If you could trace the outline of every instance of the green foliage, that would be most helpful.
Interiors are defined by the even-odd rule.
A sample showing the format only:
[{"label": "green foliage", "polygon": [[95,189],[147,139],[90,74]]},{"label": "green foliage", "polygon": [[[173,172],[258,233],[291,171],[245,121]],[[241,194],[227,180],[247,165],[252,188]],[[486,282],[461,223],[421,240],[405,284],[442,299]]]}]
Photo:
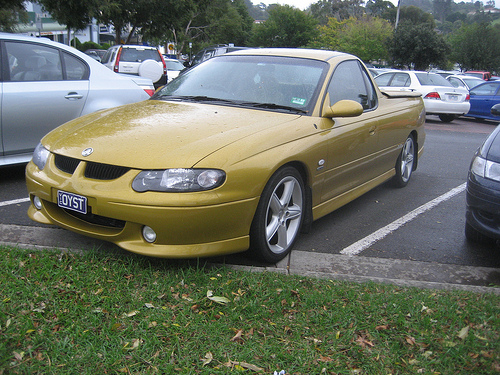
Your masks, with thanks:
[{"label": "green foliage", "polygon": [[25,9],[23,0],[2,0],[0,8],[0,31],[5,32],[16,32],[18,23],[26,23],[28,20],[27,13]]},{"label": "green foliage", "polygon": [[450,47],[442,36],[436,33],[432,26],[428,23],[424,23],[416,25],[407,22],[400,25],[394,34],[392,42],[390,46],[390,52],[395,66],[402,67],[412,67],[416,70],[425,70],[432,64],[436,66],[442,66],[446,64],[447,58],[450,51]]},{"label": "green foliage", "polygon": [[365,11],[362,0],[320,0],[310,5],[311,14],[323,25],[327,24],[329,18],[335,18],[340,21],[353,17],[359,18],[363,15]]},{"label": "green foliage", "polygon": [[84,30],[91,21],[95,11],[98,7],[97,0],[38,0],[45,10],[49,12],[54,19],[61,24],[67,25],[69,29],[76,30]]},{"label": "green foliage", "polygon": [[387,44],[392,35],[392,26],[386,21],[380,18],[364,16],[360,19],[351,18],[340,22],[334,18],[330,18],[327,25],[318,27],[320,35],[309,45],[315,48],[323,48],[340,51],[356,55],[364,61],[381,60],[385,60],[389,57],[387,48]]},{"label": "green foliage", "polygon": [[498,372],[500,364],[500,295],[454,291],[423,290],[370,283],[359,284],[270,273],[251,273],[195,263],[98,252],[80,254],[23,250],[0,246],[2,252],[0,280],[0,372],[7,374],[205,374],[252,373],[271,374],[284,369],[287,374],[492,374]]},{"label": "green foliage", "polygon": [[80,44],[79,50],[84,51],[90,49],[107,49],[97,43],[91,41],[87,41],[85,42]]},{"label": "green foliage", "polygon": [[449,41],[452,47],[452,60],[457,62],[464,70],[484,70],[494,72],[500,72],[500,49],[494,46],[500,46],[500,27],[495,27],[486,23],[476,23],[469,25],[464,25],[456,32],[449,36]]},{"label": "green foliage", "polygon": [[317,34],[317,21],[310,15],[303,11],[288,5],[275,5],[269,12],[269,19],[264,23],[254,25],[253,37],[251,42],[253,46],[270,47],[299,47],[307,45]]}]

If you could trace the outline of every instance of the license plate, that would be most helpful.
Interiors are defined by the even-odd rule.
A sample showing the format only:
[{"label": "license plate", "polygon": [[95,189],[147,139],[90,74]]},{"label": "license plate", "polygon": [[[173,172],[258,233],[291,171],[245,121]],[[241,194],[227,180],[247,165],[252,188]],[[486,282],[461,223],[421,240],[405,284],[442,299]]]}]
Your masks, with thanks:
[{"label": "license plate", "polygon": [[448,95],[449,100],[452,101],[457,101],[459,100],[459,96],[457,95]]},{"label": "license plate", "polygon": [[87,214],[87,199],[86,197],[71,193],[62,191],[58,191],[57,198],[57,203],[59,207],[64,208],[81,213],[82,214]]}]

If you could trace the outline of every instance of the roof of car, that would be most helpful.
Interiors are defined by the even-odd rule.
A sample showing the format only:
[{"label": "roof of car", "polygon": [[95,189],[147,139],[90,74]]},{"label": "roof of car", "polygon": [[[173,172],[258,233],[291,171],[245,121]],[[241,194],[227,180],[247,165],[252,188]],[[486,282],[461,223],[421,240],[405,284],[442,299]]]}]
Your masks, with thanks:
[{"label": "roof of car", "polygon": [[342,56],[349,56],[351,55],[342,52],[327,50],[308,49],[292,48],[258,48],[254,49],[246,49],[228,53],[234,55],[267,55],[272,56],[293,57],[308,58],[327,61],[335,57]]}]

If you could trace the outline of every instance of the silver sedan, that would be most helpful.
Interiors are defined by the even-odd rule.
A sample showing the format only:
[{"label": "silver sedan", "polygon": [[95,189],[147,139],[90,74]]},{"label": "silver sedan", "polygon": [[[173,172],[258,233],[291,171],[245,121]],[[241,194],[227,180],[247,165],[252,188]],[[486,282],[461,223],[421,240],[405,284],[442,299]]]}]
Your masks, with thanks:
[{"label": "silver sedan", "polygon": [[30,160],[34,149],[44,135],[61,124],[80,116],[100,110],[147,99],[155,92],[151,80],[139,77],[122,76],[111,71],[89,56],[71,47],[42,38],[26,37],[12,34],[0,33],[1,78],[0,83],[0,166],[25,163]]}]

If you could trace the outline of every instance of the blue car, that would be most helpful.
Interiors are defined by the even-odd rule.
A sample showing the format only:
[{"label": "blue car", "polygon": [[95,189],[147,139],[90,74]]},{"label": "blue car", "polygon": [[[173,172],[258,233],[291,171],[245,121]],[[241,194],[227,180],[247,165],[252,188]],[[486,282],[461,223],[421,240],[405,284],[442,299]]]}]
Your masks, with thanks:
[{"label": "blue car", "polygon": [[[466,219],[465,232],[467,240],[472,242],[476,242],[494,245],[496,241],[500,240],[500,124],[496,128],[477,151],[471,163],[468,175],[466,197]],[[500,120],[500,104],[496,104],[491,110],[492,117]]]},{"label": "blue car", "polygon": [[488,81],[473,88],[470,92],[470,109],[466,116],[497,121],[500,120],[498,116],[494,116],[491,112],[491,108],[496,104],[500,103],[500,81]]}]

